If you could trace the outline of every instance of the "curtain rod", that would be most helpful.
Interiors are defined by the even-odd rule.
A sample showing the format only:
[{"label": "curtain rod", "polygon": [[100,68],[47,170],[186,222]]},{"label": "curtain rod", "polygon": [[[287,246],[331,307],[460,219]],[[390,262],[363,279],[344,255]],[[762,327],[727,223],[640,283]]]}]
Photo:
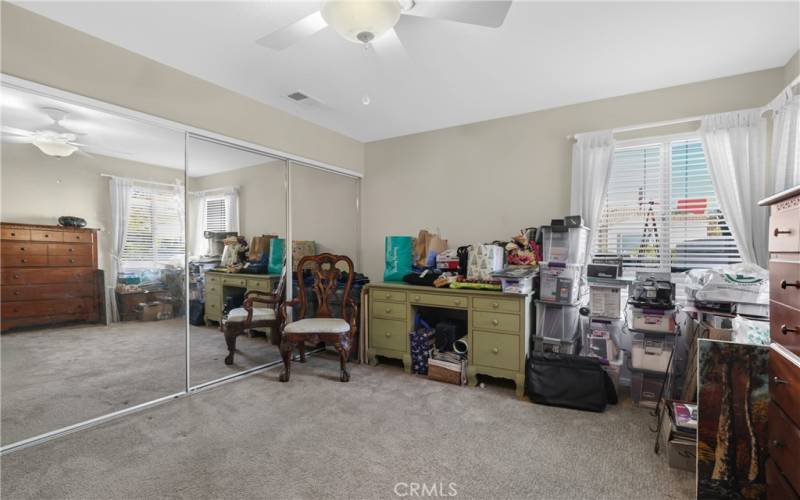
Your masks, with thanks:
[{"label": "curtain rod", "polygon": [[217,192],[215,191],[234,190],[239,190],[241,186],[221,186],[223,187],[212,188],[204,190],[198,191],[189,191],[190,194],[196,195]]},{"label": "curtain rod", "polygon": [[110,174],[105,173],[101,173],[100,176],[103,177],[121,179],[127,180],[135,182],[166,186],[173,187],[183,187],[183,184],[158,182],[132,178],[118,176]]}]

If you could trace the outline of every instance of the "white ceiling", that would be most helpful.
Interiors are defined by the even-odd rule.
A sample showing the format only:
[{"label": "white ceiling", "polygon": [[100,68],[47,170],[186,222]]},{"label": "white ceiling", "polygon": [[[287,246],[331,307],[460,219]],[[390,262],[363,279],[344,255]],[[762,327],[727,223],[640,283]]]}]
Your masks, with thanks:
[{"label": "white ceiling", "polygon": [[[68,113],[61,125],[73,132],[85,134],[78,137],[77,142],[87,145],[86,151],[91,154],[114,157],[135,162],[183,170],[185,163],[184,133],[160,127],[82,106],[57,100],[3,86],[0,95],[0,118],[4,127],[33,131],[51,128],[54,122],[41,109],[47,107],[60,109]],[[272,158],[193,138],[188,143],[189,165],[189,177],[198,177],[270,162]],[[3,142],[10,142],[5,136]]]},{"label": "white ceiling", "polygon": [[[784,65],[800,46],[800,2],[537,2],[515,0],[503,25],[497,29],[403,15],[396,29],[409,57],[392,50],[384,38],[375,41],[375,53],[366,55],[359,45],[340,39],[330,27],[280,52],[257,45],[254,41],[317,10],[319,2],[294,1],[224,2],[127,2],[17,1],[18,5],[135,52],[365,142],[515,114],[760,70]],[[325,104],[299,104],[284,97],[299,89]],[[360,101],[365,91],[372,99],[367,107]]]}]

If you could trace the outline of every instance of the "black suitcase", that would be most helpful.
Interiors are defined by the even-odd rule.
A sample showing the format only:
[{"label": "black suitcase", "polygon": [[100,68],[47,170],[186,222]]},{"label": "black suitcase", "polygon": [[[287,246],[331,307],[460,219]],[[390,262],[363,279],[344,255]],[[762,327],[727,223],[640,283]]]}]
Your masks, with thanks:
[{"label": "black suitcase", "polygon": [[599,359],[583,357],[569,354],[532,352],[528,359],[526,369],[526,394],[535,403],[599,412],[605,411],[607,404],[617,404],[617,396],[615,388],[609,376],[603,369]]}]

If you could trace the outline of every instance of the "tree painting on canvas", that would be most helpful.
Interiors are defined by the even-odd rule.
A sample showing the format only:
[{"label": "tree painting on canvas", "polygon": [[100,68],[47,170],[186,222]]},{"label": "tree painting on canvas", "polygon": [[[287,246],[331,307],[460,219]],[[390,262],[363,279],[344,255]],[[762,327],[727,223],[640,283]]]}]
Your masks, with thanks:
[{"label": "tree painting on canvas", "polygon": [[769,347],[700,339],[698,347],[699,352],[698,391],[698,466],[697,470],[698,498],[707,499],[754,499],[767,497],[764,470],[767,448],[767,415],[769,400],[767,365]]}]

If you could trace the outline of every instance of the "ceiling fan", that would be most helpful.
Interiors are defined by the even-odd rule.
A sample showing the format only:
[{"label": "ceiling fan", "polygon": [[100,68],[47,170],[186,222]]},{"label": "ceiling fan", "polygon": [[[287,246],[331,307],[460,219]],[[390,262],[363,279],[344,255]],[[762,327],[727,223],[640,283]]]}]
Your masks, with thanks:
[{"label": "ceiling fan", "polygon": [[28,143],[34,145],[45,155],[62,158],[67,157],[76,152],[86,155],[86,150],[100,152],[129,155],[130,153],[108,150],[99,147],[76,142],[77,138],[86,134],[68,129],[61,124],[68,114],[65,110],[54,108],[45,107],[40,110],[51,119],[52,123],[48,127],[32,131],[6,126],[2,127],[3,142]]},{"label": "ceiling fan", "polygon": [[368,44],[390,31],[396,26],[403,16],[412,16],[453,21],[495,28],[499,27],[503,24],[512,0],[446,0],[323,0],[319,10],[302,19],[275,31],[257,40],[257,44],[276,50],[283,50],[297,42],[330,26],[341,36],[347,40],[355,43]]}]

